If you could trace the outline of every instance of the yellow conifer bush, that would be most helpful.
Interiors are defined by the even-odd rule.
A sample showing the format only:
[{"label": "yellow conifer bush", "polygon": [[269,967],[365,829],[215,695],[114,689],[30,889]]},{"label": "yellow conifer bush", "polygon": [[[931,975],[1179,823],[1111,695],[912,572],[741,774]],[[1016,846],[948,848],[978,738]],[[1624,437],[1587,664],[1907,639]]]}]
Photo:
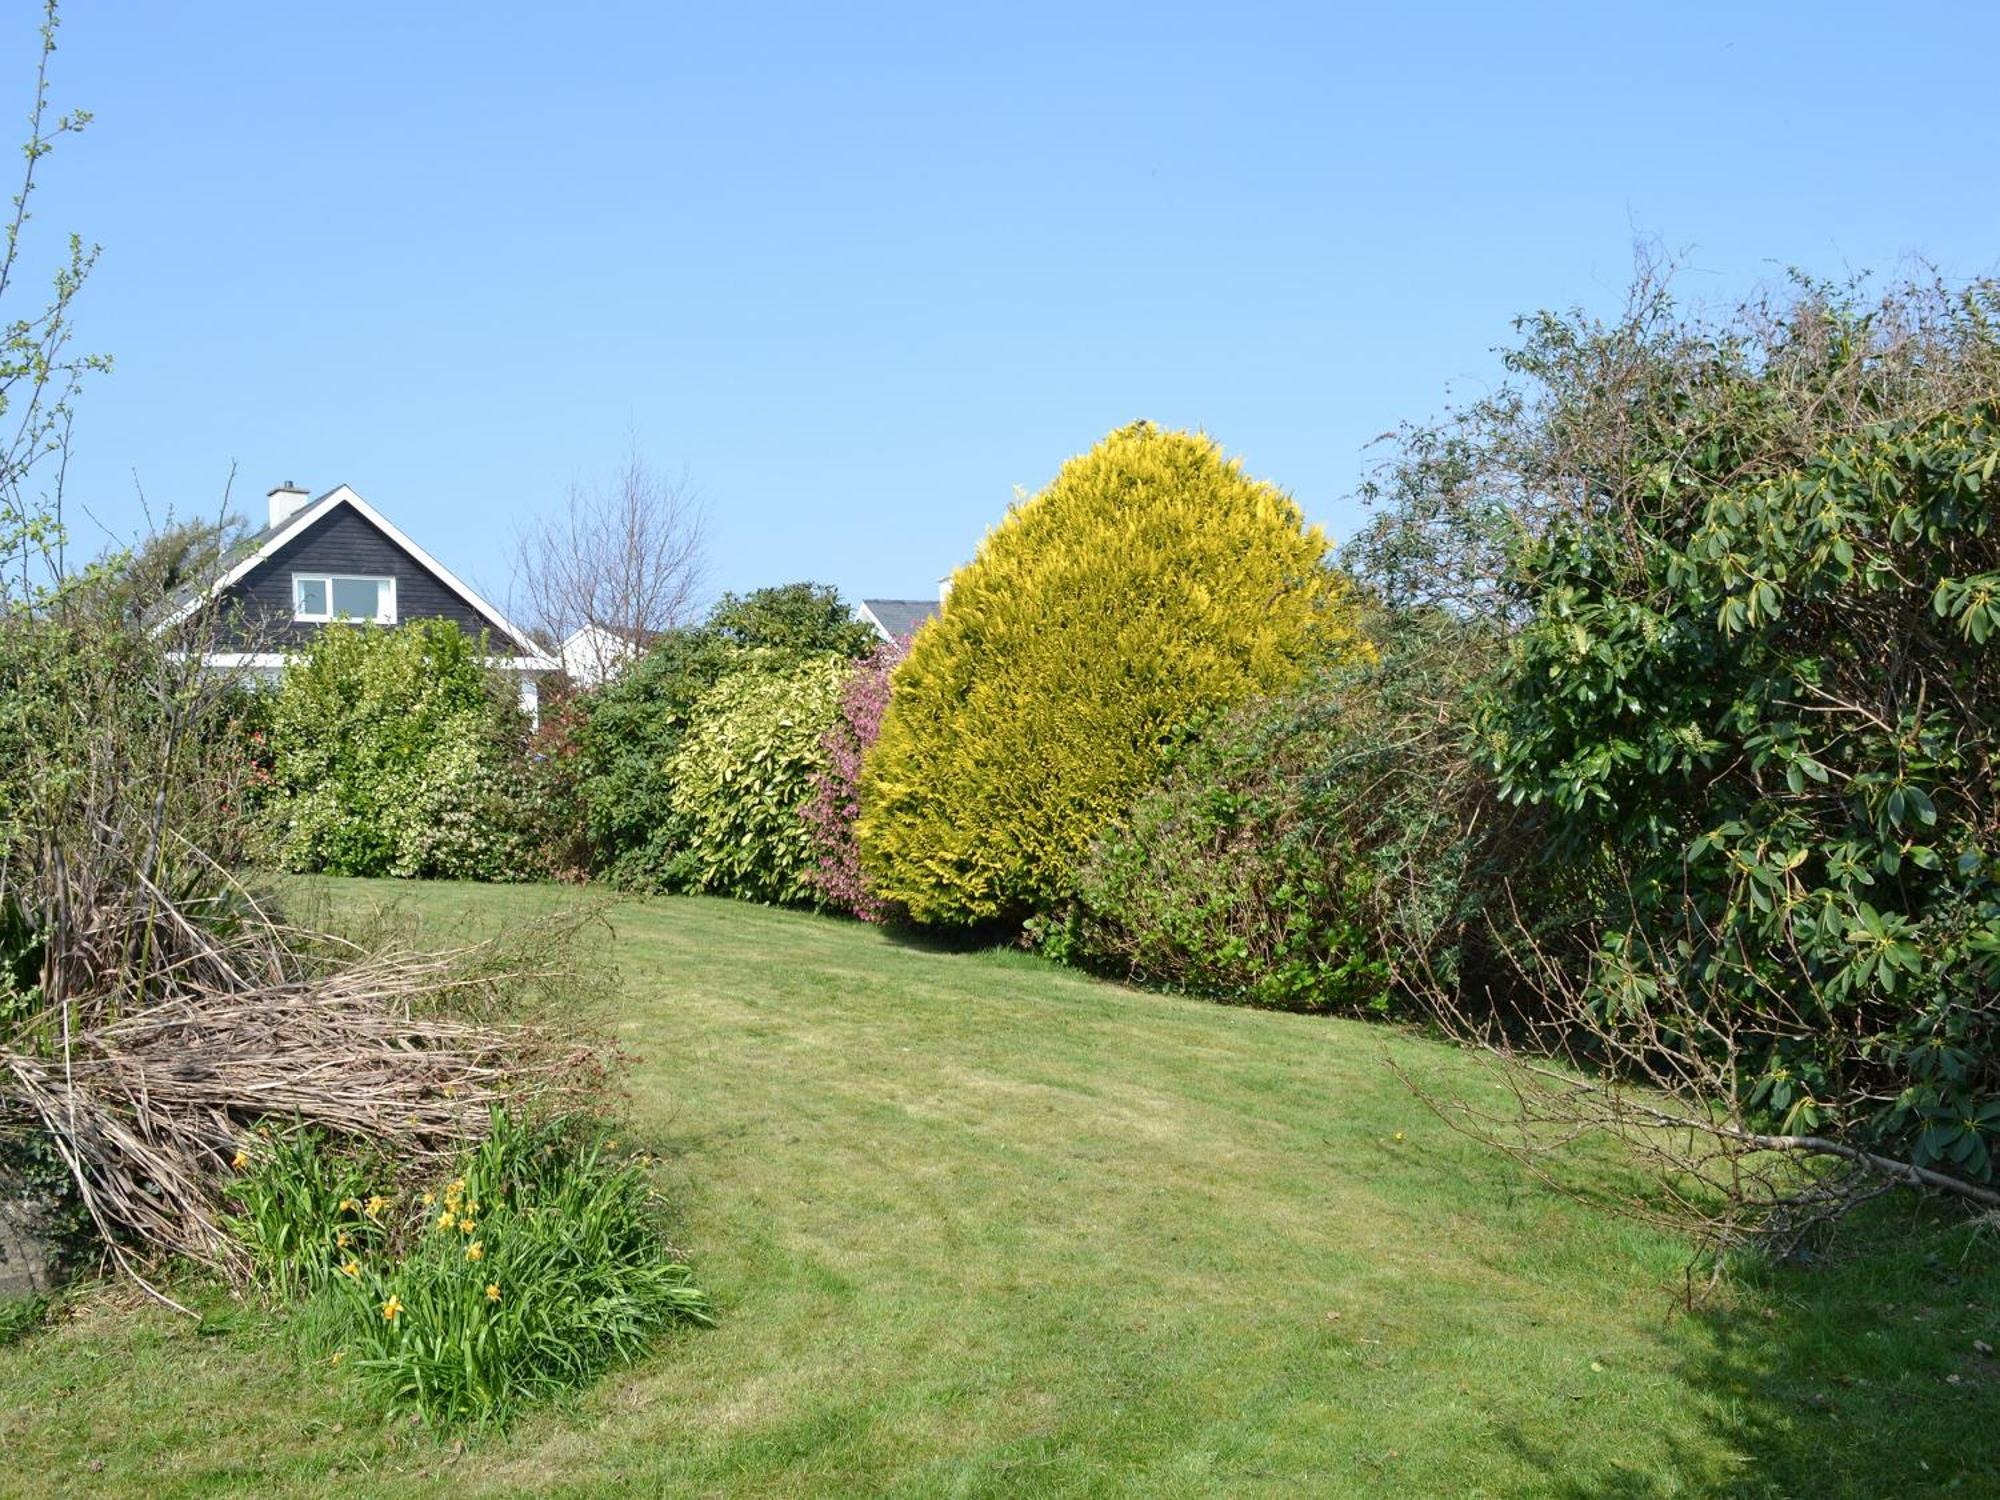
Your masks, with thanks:
[{"label": "yellow conifer bush", "polygon": [[1330,567],[1328,540],[1280,489],[1249,476],[1208,437],[1139,423],[1114,432],[1088,453],[1067,463],[1045,491],[1013,508],[956,576],[942,614],[922,630],[896,674],[880,737],[864,765],[859,836],[864,870],[877,892],[921,922],[958,925],[1017,919],[1061,905],[1084,853],[1153,778],[1174,735],[1212,711],[1291,684],[1311,661],[1366,652],[1350,587]]}]

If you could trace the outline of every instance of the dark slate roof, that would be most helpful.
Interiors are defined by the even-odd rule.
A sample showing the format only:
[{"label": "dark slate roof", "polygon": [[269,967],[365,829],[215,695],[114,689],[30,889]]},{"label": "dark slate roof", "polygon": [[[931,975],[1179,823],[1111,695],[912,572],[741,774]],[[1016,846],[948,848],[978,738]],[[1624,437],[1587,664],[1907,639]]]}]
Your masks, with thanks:
[{"label": "dark slate roof", "polygon": [[939,612],[939,602],[934,600],[863,599],[861,603],[874,620],[893,639],[912,636],[924,622]]}]

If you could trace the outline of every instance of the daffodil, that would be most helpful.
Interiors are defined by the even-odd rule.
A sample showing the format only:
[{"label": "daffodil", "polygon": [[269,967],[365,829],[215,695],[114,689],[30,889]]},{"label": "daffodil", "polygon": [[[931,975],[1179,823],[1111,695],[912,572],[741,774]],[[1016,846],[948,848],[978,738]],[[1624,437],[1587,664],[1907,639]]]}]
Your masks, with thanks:
[{"label": "daffodil", "polygon": [[379,1218],[382,1212],[390,1206],[391,1199],[377,1193],[369,1199],[365,1207],[365,1211],[370,1218]]},{"label": "daffodil", "polygon": [[346,1350],[338,1350],[330,1357],[330,1364],[335,1367],[339,1366],[346,1356]]},{"label": "daffodil", "polygon": [[342,1198],[338,1206],[339,1211],[354,1211],[360,1208],[360,1202],[352,1197]]},{"label": "daffodil", "polygon": [[485,1289],[485,1297],[488,1302],[496,1302],[500,1300],[501,1294],[499,1284],[490,1282]]},{"label": "daffodil", "polygon": [[468,1235],[474,1232],[475,1222],[469,1216],[458,1220],[458,1227],[461,1232]]},{"label": "daffodil", "polygon": [[352,1279],[358,1279],[361,1269],[358,1261],[351,1257],[340,1267],[341,1273]]},{"label": "daffodil", "polygon": [[336,1247],[345,1250],[352,1245],[352,1235],[342,1230],[336,1237]]},{"label": "daffodil", "polygon": [[421,1196],[421,1205],[428,1209],[436,1204],[436,1196],[434,1192],[426,1190]]},{"label": "daffodil", "polygon": [[453,1224],[455,1216],[452,1210],[448,1208],[440,1216],[437,1227],[441,1229],[449,1229]]},{"label": "daffodil", "polygon": [[385,1321],[393,1323],[403,1310],[404,1305],[400,1297],[392,1294],[390,1298],[382,1304],[382,1314]]},{"label": "daffodil", "polygon": [[466,1248],[465,1255],[467,1260],[476,1262],[482,1260],[485,1254],[482,1241],[475,1240]]},{"label": "daffodil", "polygon": [[248,1166],[250,1160],[247,1151],[239,1148],[232,1159],[231,1165],[233,1170],[241,1171]]}]

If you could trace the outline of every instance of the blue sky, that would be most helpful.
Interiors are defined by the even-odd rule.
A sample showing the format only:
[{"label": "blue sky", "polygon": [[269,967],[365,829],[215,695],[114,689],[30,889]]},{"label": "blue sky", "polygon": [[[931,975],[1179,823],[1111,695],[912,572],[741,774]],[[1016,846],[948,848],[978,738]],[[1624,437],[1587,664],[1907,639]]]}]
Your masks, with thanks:
[{"label": "blue sky", "polygon": [[[55,101],[98,116],[50,165],[36,225],[104,246],[79,317],[82,341],[118,362],[82,403],[70,499],[121,536],[141,527],[135,474],[154,512],[212,513],[233,462],[239,509],[258,513],[271,483],[352,484],[451,567],[504,596],[515,527],[619,466],[632,440],[659,470],[687,475],[708,506],[715,589],[814,577],[853,595],[925,595],[1009,505],[1108,430],[1136,417],[1207,430],[1342,536],[1373,437],[1490,381],[1510,317],[1546,305],[1617,306],[1640,238],[1683,254],[1686,296],[1728,303],[1795,263],[1824,274],[1894,271],[1921,255],[1956,277],[2000,270],[1991,62],[2000,33],[1992,5],[1202,6],[160,5],[71,0],[56,64]],[[36,6],[6,0],[0,90],[26,107]],[[73,509],[79,541],[94,548],[106,533]]]}]

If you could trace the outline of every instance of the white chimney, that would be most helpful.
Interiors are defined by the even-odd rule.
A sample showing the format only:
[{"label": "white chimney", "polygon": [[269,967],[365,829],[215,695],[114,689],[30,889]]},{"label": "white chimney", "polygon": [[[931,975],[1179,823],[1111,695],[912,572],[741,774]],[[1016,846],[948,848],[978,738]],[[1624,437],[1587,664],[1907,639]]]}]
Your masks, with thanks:
[{"label": "white chimney", "polygon": [[267,496],[269,508],[269,525],[275,528],[305,507],[309,500],[308,492],[289,480],[270,490]]}]

